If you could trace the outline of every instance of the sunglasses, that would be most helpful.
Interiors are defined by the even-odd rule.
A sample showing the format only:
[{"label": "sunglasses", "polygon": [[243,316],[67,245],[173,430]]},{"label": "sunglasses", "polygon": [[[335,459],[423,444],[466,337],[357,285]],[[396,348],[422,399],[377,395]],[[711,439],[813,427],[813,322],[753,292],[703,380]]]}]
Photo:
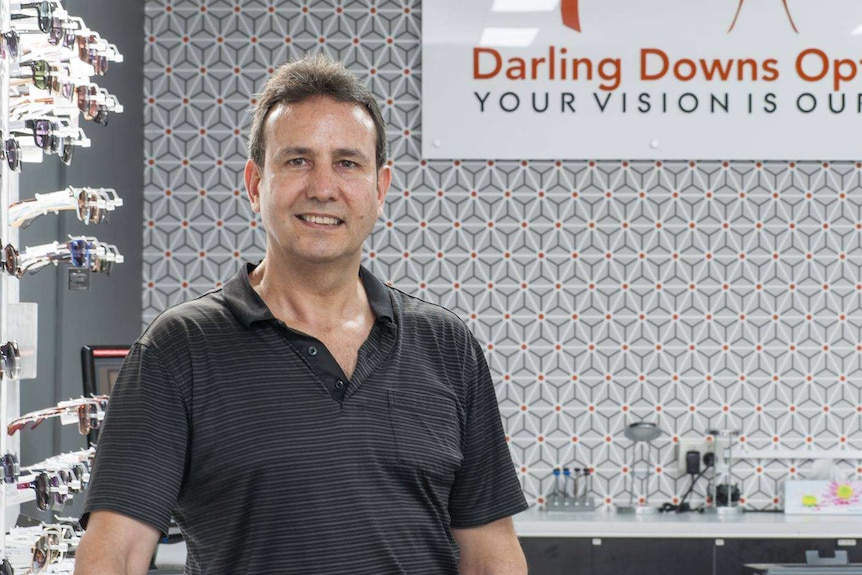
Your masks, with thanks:
[{"label": "sunglasses", "polygon": [[48,43],[53,46],[60,45],[68,49],[72,48],[75,44],[77,33],[84,28],[83,21],[79,18],[68,17],[66,18],[52,18],[52,25],[48,34]]},{"label": "sunglasses", "polygon": [[112,270],[113,263],[122,263],[123,257],[117,250],[115,246],[101,243],[93,238],[80,237],[71,239],[67,244],[69,252],[69,261],[73,267],[85,267],[96,273],[103,273],[109,276]]},{"label": "sunglasses", "polygon": [[86,119],[106,126],[108,123],[108,108],[106,104],[100,102],[100,96],[103,100],[108,95],[101,93],[96,85],[91,85],[87,86],[78,86],[76,90],[78,108]]},{"label": "sunglasses", "polygon": [[37,89],[62,95],[65,99],[71,99],[76,85],[70,81],[72,69],[67,65],[61,62],[52,63],[44,59],[38,59],[21,65],[30,68],[30,74],[10,77],[10,84],[14,86],[25,84],[31,84]]},{"label": "sunglasses", "polygon": [[104,410],[102,405],[97,402],[78,406],[77,410],[78,418],[78,430],[81,435],[88,435],[91,430],[95,430],[101,428],[101,423],[104,417]]},{"label": "sunglasses", "polygon": [[47,474],[43,472],[37,475],[35,479],[29,482],[17,483],[17,490],[34,489],[36,493],[36,505],[39,510],[46,511],[50,509],[51,504],[51,500],[49,488],[49,478]]},{"label": "sunglasses", "polygon": [[0,466],[2,466],[3,478],[4,483],[13,483],[17,482],[20,472],[20,468],[17,457],[14,454],[8,453],[2,457],[2,462]]},{"label": "sunglasses", "polygon": [[79,463],[70,467],[70,473],[74,479],[70,479],[68,482],[70,492],[75,493],[80,493],[85,488],[89,478],[88,473],[84,465]]},{"label": "sunglasses", "polygon": [[4,251],[5,272],[20,279],[27,271],[33,273],[50,264],[56,265],[62,262],[68,263],[75,267],[86,268],[92,272],[110,275],[114,263],[123,263],[124,257],[114,245],[103,243],[93,238],[83,237],[71,237],[67,243],[53,242],[37,246],[28,247],[24,253],[20,253],[13,245],[7,244]]},{"label": "sunglasses", "polygon": [[[41,148],[22,148],[17,139],[10,138],[4,141],[2,150],[0,150],[0,155],[4,156],[10,170],[20,172],[24,161],[36,162],[39,161],[38,154],[42,152]],[[56,141],[56,150],[47,150],[50,151],[55,151],[62,162],[66,165],[70,165],[74,156],[74,148],[76,144],[76,140],[71,136],[61,136]]]},{"label": "sunglasses", "polygon": [[2,362],[2,375],[11,380],[17,379],[21,369],[20,362],[20,352],[16,341],[8,341],[0,347],[0,362]]},{"label": "sunglasses", "polygon": [[30,572],[34,574],[42,572],[46,566],[62,561],[69,549],[68,541],[72,540],[75,536],[74,530],[69,525],[48,525],[43,528],[42,534],[38,540],[32,545],[32,558]]},{"label": "sunglasses", "polygon": [[[117,206],[122,204],[122,200],[117,196],[113,189],[103,189],[97,190],[86,188],[78,190],[75,196],[78,219],[86,225],[91,224],[98,224],[107,221],[109,217],[109,213]],[[72,194],[76,193],[73,187]]]},{"label": "sunglasses", "polygon": [[9,243],[4,248],[4,255],[3,266],[7,273],[20,278],[23,274],[23,270],[20,265],[20,255],[17,249]]},{"label": "sunglasses", "polygon": [[15,139],[11,138],[4,141],[4,155],[10,170],[15,171],[20,171],[21,167],[21,152],[19,143]]},{"label": "sunglasses", "polygon": [[48,482],[49,484],[49,490],[53,495],[53,508],[61,510],[69,498],[69,491],[68,484],[71,479],[71,474],[65,470],[61,470],[49,476]]},{"label": "sunglasses", "polygon": [[[36,147],[44,151],[57,154],[65,165],[70,165],[74,154],[75,138],[69,134],[67,127],[59,122],[49,118],[25,119],[19,126],[23,125],[23,131],[32,133]],[[10,138],[13,142],[7,141],[4,149],[10,169],[15,170],[20,170],[21,150],[20,143],[14,142],[14,138]]]},{"label": "sunglasses", "polygon": [[[34,429],[47,419],[55,417],[61,417],[64,423],[78,422],[78,431],[83,435],[87,435],[91,429],[98,429],[105,415],[105,411],[108,401],[108,395],[98,395],[92,397],[60,402],[57,406],[28,413],[13,420],[7,426],[7,434],[11,436],[19,430],[25,428]],[[66,421],[67,415],[70,421]]]},{"label": "sunglasses", "polygon": [[[46,33],[50,32],[53,20],[54,7],[51,2],[45,1],[21,4],[19,8],[24,9],[35,8],[38,25],[40,31]],[[16,13],[11,15],[11,20],[28,19],[33,18],[33,15],[21,13]]]},{"label": "sunglasses", "polygon": [[46,119],[32,119],[30,120],[24,120],[24,127],[32,132],[36,146],[44,150],[56,151],[59,144],[56,132],[59,131],[59,123]]},{"label": "sunglasses", "polygon": [[10,57],[13,59],[17,59],[19,54],[19,36],[17,32],[13,30],[3,33],[0,37],[0,56],[4,59]]},{"label": "sunglasses", "polygon": [[47,90],[50,84],[51,72],[50,64],[45,60],[36,60],[28,64],[31,69],[31,77],[33,85],[40,90]]},{"label": "sunglasses", "polygon": [[93,66],[96,75],[102,76],[109,70],[109,59],[106,51],[107,43],[96,34],[91,34],[87,36],[77,34],[76,39],[78,50],[78,55],[81,61],[86,62]]},{"label": "sunglasses", "polygon": [[50,213],[57,214],[62,211],[75,211],[78,219],[86,225],[93,224],[98,224],[108,221],[110,213],[118,207],[123,205],[123,200],[117,196],[115,190],[108,188],[76,188],[71,186],[63,190],[42,194],[37,194],[33,197],[11,204],[8,211],[9,226],[20,228],[27,228],[37,217]]}]

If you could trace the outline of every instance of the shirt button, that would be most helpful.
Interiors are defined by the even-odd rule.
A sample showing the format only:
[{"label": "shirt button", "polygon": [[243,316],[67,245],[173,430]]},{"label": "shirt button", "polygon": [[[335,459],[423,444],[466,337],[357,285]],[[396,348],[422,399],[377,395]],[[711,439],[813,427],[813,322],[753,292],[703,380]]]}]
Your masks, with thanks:
[{"label": "shirt button", "polygon": [[342,390],[344,387],[344,382],[341,380],[337,380],[335,383],[335,388],[338,390]]},{"label": "shirt button", "polygon": [[311,356],[316,356],[318,352],[317,348],[315,346],[311,346],[307,349],[307,353]]}]

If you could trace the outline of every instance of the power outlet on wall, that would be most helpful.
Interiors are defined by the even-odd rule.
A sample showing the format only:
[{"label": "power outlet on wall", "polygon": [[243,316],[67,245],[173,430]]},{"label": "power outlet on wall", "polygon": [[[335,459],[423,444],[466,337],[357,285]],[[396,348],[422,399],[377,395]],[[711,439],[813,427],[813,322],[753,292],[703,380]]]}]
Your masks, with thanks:
[{"label": "power outlet on wall", "polygon": [[703,470],[704,466],[703,459],[703,455],[708,452],[714,452],[714,443],[704,438],[690,438],[680,437],[676,447],[676,462],[678,472],[686,473],[686,454],[690,451],[696,451],[700,453],[700,469]]}]

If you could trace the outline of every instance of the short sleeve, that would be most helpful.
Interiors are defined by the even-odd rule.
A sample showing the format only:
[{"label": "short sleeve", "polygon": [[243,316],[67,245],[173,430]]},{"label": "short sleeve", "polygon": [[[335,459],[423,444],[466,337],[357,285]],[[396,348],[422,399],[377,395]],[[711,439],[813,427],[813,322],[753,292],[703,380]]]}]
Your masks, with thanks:
[{"label": "short sleeve", "polygon": [[477,527],[522,511],[528,507],[519,482],[505,437],[491,374],[481,349],[474,338],[470,337],[471,344],[464,367],[467,390],[464,458],[450,495],[450,514],[452,527],[459,528]]},{"label": "short sleeve", "polygon": [[138,343],[133,346],[121,369],[111,395],[99,439],[81,524],[85,527],[90,512],[105,510],[114,511],[150,525],[164,533],[168,530],[171,514],[176,503],[185,472],[189,425],[187,408],[177,385],[156,351],[144,344]]}]

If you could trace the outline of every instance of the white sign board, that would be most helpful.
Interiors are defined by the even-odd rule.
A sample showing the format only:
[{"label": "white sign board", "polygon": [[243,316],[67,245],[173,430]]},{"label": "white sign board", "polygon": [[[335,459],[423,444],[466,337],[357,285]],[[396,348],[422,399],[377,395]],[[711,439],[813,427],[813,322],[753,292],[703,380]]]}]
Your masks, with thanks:
[{"label": "white sign board", "polygon": [[862,0],[430,0],[423,3],[422,124],[422,153],[428,159],[673,159],[862,160]]}]

